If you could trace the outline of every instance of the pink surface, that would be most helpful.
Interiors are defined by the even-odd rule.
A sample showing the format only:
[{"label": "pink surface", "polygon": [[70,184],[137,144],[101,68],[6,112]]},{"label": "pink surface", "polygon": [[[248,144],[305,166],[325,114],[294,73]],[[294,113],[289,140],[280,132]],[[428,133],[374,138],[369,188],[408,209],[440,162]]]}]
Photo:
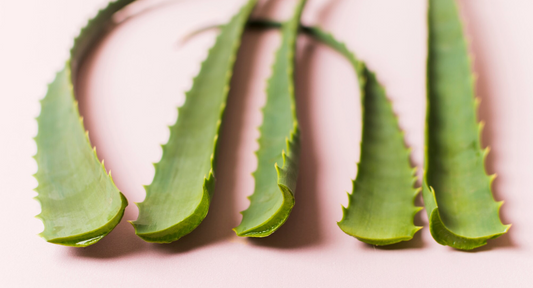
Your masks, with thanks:
[{"label": "pink surface", "polygon": [[[475,58],[475,69],[479,78],[477,89],[481,100],[480,117],[486,124],[482,142],[492,148],[486,169],[499,175],[494,185],[495,198],[506,202],[501,212],[504,223],[514,224],[508,234],[473,252],[461,252],[437,244],[429,233],[425,211],[419,213],[416,223],[425,226],[412,241],[384,248],[369,246],[344,234],[336,225],[356,171],[361,128],[359,99],[353,71],[343,58],[327,48],[302,37],[299,47],[297,77],[298,110],[303,138],[303,153],[295,207],[287,223],[268,239],[250,240],[236,237],[231,228],[237,226],[253,187],[251,172],[256,168],[257,128],[262,121],[259,111],[265,100],[265,83],[279,38],[277,32],[247,32],[237,64],[222,134],[217,183],[213,204],[205,221],[193,233],[170,245],[147,244],[135,236],[131,225],[124,221],[109,235],[98,243],[85,249],[76,249],[49,244],[35,234],[42,230],[42,223],[33,217],[40,209],[34,197],[36,163],[31,157],[37,150],[32,138],[37,132],[38,99],[43,97],[47,83],[66,58],[71,41],[92,11],[105,4],[105,0],[41,0],[13,1],[1,0],[0,6],[0,209],[3,224],[0,240],[0,287],[408,287],[533,287],[533,216],[532,169],[533,77],[533,2],[525,0],[460,0]],[[215,31],[206,32],[183,44],[179,40],[195,29],[224,22],[242,4],[243,0],[178,1],[135,17],[113,30],[96,49],[83,69],[79,89],[80,107],[92,140],[119,187],[132,204],[144,199],[143,185],[150,183],[154,173],[151,163],[161,158],[160,144],[166,142],[170,133],[166,127],[178,117],[176,110],[214,39]],[[425,0],[310,0],[304,16],[304,23],[319,25],[333,32],[366,61],[386,87],[406,136],[406,143],[413,148],[412,161],[420,167],[423,161],[423,137],[425,105],[426,5]],[[272,0],[259,6],[258,14],[282,20],[290,14],[293,1]],[[137,208],[130,203],[124,220],[137,218]]]}]

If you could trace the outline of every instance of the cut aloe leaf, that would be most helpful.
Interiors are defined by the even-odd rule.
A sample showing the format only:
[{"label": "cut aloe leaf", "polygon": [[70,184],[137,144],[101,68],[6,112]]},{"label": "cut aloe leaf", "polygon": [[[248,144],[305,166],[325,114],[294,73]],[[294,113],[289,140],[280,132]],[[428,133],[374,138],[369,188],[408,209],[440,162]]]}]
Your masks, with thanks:
[{"label": "cut aloe leaf", "polygon": [[83,247],[96,243],[115,228],[123,216],[127,201],[114,184],[111,177],[107,173],[104,166],[97,158],[96,150],[92,148],[80,117],[73,91],[73,84],[78,66],[88,50],[104,33],[111,20],[113,14],[135,0],[121,0],[111,3],[103,9],[91,20],[75,40],[70,59],[62,71],[57,74],[55,80],[49,85],[47,94],[41,102],[41,112],[37,119],[38,123],[38,134],[35,138],[38,150],[35,156],[38,166],[38,171],[35,175],[38,182],[36,199],[40,202],[42,211],[37,217],[43,220],[45,229],[40,235],[49,242],[68,246]]},{"label": "cut aloe leaf", "polygon": [[414,225],[414,216],[423,208],[414,206],[414,199],[420,190],[413,187],[416,180],[414,176],[415,169],[410,166],[410,151],[405,147],[403,135],[398,125],[398,121],[393,112],[391,103],[387,99],[385,91],[378,82],[374,73],[365,68],[362,72],[360,77],[366,77],[366,84],[362,92],[363,128],[361,147],[361,153],[357,176],[353,183],[353,192],[349,196],[349,205],[343,209],[343,218],[338,224],[343,231],[363,242],[375,245],[386,245],[411,240],[416,232],[422,228]]},{"label": "cut aloe leaf", "polygon": [[484,164],[488,149],[482,150],[480,141],[481,125],[477,122],[476,115],[477,104],[474,95],[474,78],[471,72],[470,60],[456,3],[452,0],[430,0],[428,17],[429,29],[429,42],[427,66],[427,97],[426,156],[423,194],[425,205],[429,220],[431,234],[438,243],[459,249],[468,250],[485,245],[488,239],[495,238],[507,232],[511,225],[503,225],[499,217],[499,212],[502,202],[495,202],[491,190],[491,184],[494,177],[486,174]]},{"label": "cut aloe leaf", "polygon": [[[403,134],[399,128],[398,123],[384,89],[377,80],[375,74],[368,69],[364,63],[357,59],[345,44],[335,39],[333,35],[315,27],[301,26],[304,32],[339,52],[349,60],[357,75],[362,97],[363,115],[363,130],[361,160],[359,164],[358,175],[354,183],[353,193],[349,197],[349,207],[343,209],[344,217],[338,224],[344,232],[366,243],[377,245],[387,245],[410,240],[416,232],[422,228],[414,225],[413,216],[423,208],[414,206],[414,200],[420,189],[414,189],[415,176],[409,160],[409,150],[405,146],[403,140]],[[249,22],[251,27],[274,28],[282,27],[280,23],[262,20]]]},{"label": "cut aloe leaf", "polygon": [[353,192],[349,196],[349,203],[347,208],[343,208],[343,219],[337,224],[344,232],[366,243],[376,245],[387,245],[410,240],[421,227],[414,226],[414,215],[423,208],[414,206],[414,199],[419,192],[414,186],[416,179],[414,175],[415,170],[411,166],[409,157],[411,152],[405,147],[403,135],[393,111],[391,102],[388,100],[384,89],[377,80],[375,74],[368,69],[343,43],[335,39],[332,35],[317,28],[306,28],[307,32],[320,41],[335,49],[343,55],[351,62],[358,77],[361,93],[363,117],[363,125],[360,160],[356,179],[353,183]]},{"label": "cut aloe leaf", "polygon": [[154,165],[156,170],[152,184],[146,187],[146,198],[143,203],[138,203],[139,211],[139,218],[132,223],[138,236],[148,242],[161,243],[169,243],[175,241],[194,230],[207,215],[215,184],[214,168],[216,160],[216,149],[219,130],[227,98],[233,67],[243,31],[249,16],[257,1],[250,0],[242,8],[222,29],[193,83],[191,90],[186,93],[186,100],[183,106],[178,109],[178,120],[170,129],[170,137],[168,143],[163,146],[163,154],[160,162]]},{"label": "cut aloe leaf", "polygon": [[258,161],[258,168],[253,174],[255,181],[254,193],[250,197],[250,207],[241,213],[243,217],[241,223],[234,230],[238,236],[251,237],[266,237],[273,233],[286,222],[295,203],[294,196],[297,181],[300,149],[300,138],[295,106],[294,83],[294,57],[296,46],[296,42],[301,16],[306,0],[300,0],[291,19],[282,25],[281,31],[282,37],[282,42],[276,54],[271,76],[267,84],[267,98],[266,103],[262,110],[263,114],[263,122],[260,128],[259,149],[256,153]]}]

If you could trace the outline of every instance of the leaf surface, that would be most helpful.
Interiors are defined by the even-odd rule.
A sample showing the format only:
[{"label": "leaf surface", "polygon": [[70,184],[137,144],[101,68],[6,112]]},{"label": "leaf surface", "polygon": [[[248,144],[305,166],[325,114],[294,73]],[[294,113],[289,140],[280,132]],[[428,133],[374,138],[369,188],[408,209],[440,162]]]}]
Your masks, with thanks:
[{"label": "leaf surface", "polygon": [[351,63],[358,77],[361,93],[363,117],[363,126],[361,148],[361,155],[356,179],[353,183],[353,192],[349,196],[349,203],[347,208],[343,208],[343,219],[337,224],[344,232],[366,243],[376,245],[387,245],[410,240],[416,232],[422,228],[413,224],[414,215],[423,208],[414,206],[414,199],[419,191],[413,187],[415,181],[414,170],[411,166],[409,158],[410,152],[405,146],[402,132],[399,128],[398,121],[394,114],[391,103],[387,98],[385,90],[376,79],[376,75],[368,69],[364,63],[358,60],[345,44],[335,39],[332,35],[317,28],[306,28],[306,31],[318,40],[328,45],[346,57]]},{"label": "leaf surface", "polygon": [[282,37],[282,42],[276,54],[271,76],[267,84],[267,98],[266,103],[262,110],[263,114],[263,122],[260,128],[259,149],[256,153],[258,161],[258,168],[253,174],[255,181],[254,193],[250,197],[250,206],[240,214],[244,215],[239,226],[233,229],[237,235],[248,237],[266,237],[273,233],[286,222],[295,203],[294,195],[298,173],[298,165],[300,150],[300,141],[299,130],[295,107],[294,84],[294,56],[300,19],[306,0],[300,0],[291,19],[282,25],[281,31]]},{"label": "leaf surface", "polygon": [[78,65],[83,59],[87,51],[105,32],[107,26],[111,24],[112,14],[135,0],[120,0],[111,3],[97,14],[86,26],[75,40],[70,59],[49,86],[46,96],[41,102],[41,112],[37,119],[38,123],[38,134],[35,138],[38,150],[35,156],[39,169],[35,175],[38,182],[36,199],[40,202],[42,211],[37,217],[43,221],[45,228],[40,235],[49,242],[68,246],[83,247],[94,244],[110,232],[120,222],[127,204],[125,197],[118,190],[97,157],[96,151],[92,148],[80,117],[73,91],[73,84]]},{"label": "leaf surface", "polygon": [[464,37],[457,7],[453,0],[430,0],[428,17],[429,29],[429,39],[427,67],[427,96],[426,157],[423,196],[429,220],[431,234],[438,243],[464,250],[469,250],[486,244],[488,239],[495,238],[507,232],[511,225],[503,225],[499,217],[499,212],[502,202],[495,202],[491,190],[491,184],[494,177],[486,174],[484,164],[488,149],[482,150],[479,136],[482,125],[477,122],[476,115],[477,102],[474,97],[474,78],[471,71],[466,41]]},{"label": "leaf surface", "polygon": [[139,211],[139,218],[132,223],[138,236],[148,242],[167,243],[175,241],[194,230],[207,215],[215,184],[214,168],[216,160],[216,149],[219,130],[226,102],[233,67],[243,31],[249,16],[257,1],[250,0],[242,8],[228,23],[222,27],[221,32],[193,82],[191,90],[186,93],[186,100],[183,106],[178,109],[178,120],[170,129],[170,137],[168,143],[163,146],[163,154],[159,163],[155,164],[156,171],[152,184],[146,187],[146,198],[143,203],[138,203]]}]

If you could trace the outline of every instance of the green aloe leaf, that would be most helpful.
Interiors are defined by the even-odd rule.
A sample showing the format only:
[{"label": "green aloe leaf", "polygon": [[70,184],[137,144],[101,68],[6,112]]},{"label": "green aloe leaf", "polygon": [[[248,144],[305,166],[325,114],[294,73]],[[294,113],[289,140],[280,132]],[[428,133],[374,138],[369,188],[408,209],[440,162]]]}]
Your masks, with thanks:
[{"label": "green aloe leaf", "polygon": [[[414,206],[414,200],[420,189],[414,189],[415,176],[409,160],[410,151],[405,146],[403,139],[403,134],[399,128],[398,123],[384,89],[377,80],[375,74],[368,69],[343,43],[335,39],[333,35],[315,27],[301,26],[302,31],[336,50],[348,59],[352,65],[357,75],[362,97],[363,115],[363,134],[361,148],[361,160],[359,164],[358,175],[354,183],[353,193],[349,197],[349,206],[343,209],[344,217],[338,224],[341,229],[348,234],[366,243],[377,245],[387,245],[410,240],[416,232],[422,228],[413,224],[414,215],[423,208]],[[282,25],[276,22],[264,21],[251,21],[249,26],[265,28],[278,28]]]},{"label": "green aloe leaf", "polygon": [[349,203],[347,208],[343,208],[343,219],[337,224],[344,232],[366,243],[376,245],[387,245],[410,240],[420,228],[413,224],[414,215],[423,208],[414,206],[414,199],[419,192],[414,186],[416,179],[414,175],[415,169],[410,166],[410,150],[405,147],[403,133],[399,128],[398,120],[394,114],[391,103],[387,98],[385,90],[376,79],[376,75],[372,72],[341,42],[337,40],[330,34],[316,28],[306,28],[307,32],[322,42],[337,50],[351,62],[358,77],[361,93],[363,117],[363,126],[361,148],[361,155],[356,179],[353,183],[353,192],[349,196]]},{"label": "green aloe leaf", "polygon": [[216,160],[216,149],[219,130],[225,106],[234,63],[246,22],[257,1],[250,0],[242,8],[228,23],[222,27],[221,32],[203,64],[199,73],[194,80],[191,90],[187,92],[185,104],[178,109],[178,120],[170,129],[170,139],[163,147],[163,154],[159,163],[155,164],[156,172],[152,184],[146,187],[146,198],[143,203],[138,203],[139,211],[139,218],[132,223],[138,236],[148,242],[167,243],[175,241],[194,230],[207,215],[215,184],[214,168]]},{"label": "green aloe leaf", "polygon": [[40,235],[49,242],[69,246],[84,247],[95,243],[112,231],[122,218],[127,201],[114,184],[111,177],[107,173],[104,166],[97,158],[96,150],[92,148],[80,117],[73,91],[73,84],[78,66],[88,50],[103,34],[110,23],[113,14],[135,0],[120,0],[111,3],[97,14],[86,26],[75,40],[70,59],[49,86],[47,94],[41,102],[41,112],[37,119],[38,123],[38,134],[35,138],[38,150],[35,156],[38,166],[38,171],[35,175],[38,182],[36,199],[40,202],[42,211],[37,217],[43,220],[45,228]]},{"label": "green aloe leaf", "polygon": [[474,97],[474,78],[471,72],[470,61],[457,7],[453,0],[430,0],[428,17],[429,29],[429,42],[427,66],[427,98],[426,157],[423,196],[429,220],[431,234],[438,243],[459,249],[468,250],[485,245],[488,239],[495,238],[507,232],[511,225],[503,225],[499,217],[499,212],[502,202],[495,202],[490,187],[495,176],[488,176],[485,171],[484,164],[488,149],[482,150],[479,135],[483,126],[477,122],[476,115],[477,102]]},{"label": "green aloe leaf", "polygon": [[253,237],[266,237],[273,233],[286,222],[295,203],[294,196],[297,180],[300,149],[300,141],[299,130],[295,107],[294,84],[294,58],[297,37],[301,14],[307,0],[300,0],[291,19],[282,25],[281,31],[282,37],[282,42],[276,54],[271,76],[267,84],[267,100],[263,110],[263,123],[260,128],[259,149],[256,153],[258,161],[258,168],[253,174],[255,181],[254,193],[250,197],[250,207],[241,213],[243,217],[241,223],[234,230],[238,236]]}]

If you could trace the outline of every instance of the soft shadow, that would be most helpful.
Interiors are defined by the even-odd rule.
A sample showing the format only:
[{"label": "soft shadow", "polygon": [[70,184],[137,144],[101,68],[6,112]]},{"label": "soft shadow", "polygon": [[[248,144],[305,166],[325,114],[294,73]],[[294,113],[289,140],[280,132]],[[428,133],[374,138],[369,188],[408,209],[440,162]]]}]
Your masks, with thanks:
[{"label": "soft shadow", "polygon": [[295,192],[295,199],[296,203],[286,223],[270,236],[262,239],[250,239],[250,242],[256,245],[273,247],[278,248],[293,248],[307,246],[316,244],[320,242],[321,236],[319,224],[319,213],[317,196],[319,192],[316,183],[319,173],[319,168],[317,154],[314,139],[319,136],[314,134],[312,108],[313,103],[309,99],[312,93],[310,87],[312,76],[312,63],[314,58],[315,50],[314,46],[308,45],[297,60],[296,69],[296,89],[297,111],[301,134],[301,151],[299,167],[300,167],[297,188]]},{"label": "soft shadow", "polygon": [[282,1],[280,0],[260,0],[257,5],[253,12],[252,17],[253,18],[267,18],[271,19],[274,14],[275,16],[275,13],[278,7]]},{"label": "soft shadow", "polygon": [[175,242],[167,245],[156,245],[158,250],[169,253],[177,253],[186,252],[190,250],[232,237],[234,233],[232,228],[237,226],[240,216],[236,213],[235,198],[235,192],[239,178],[243,175],[238,175],[236,167],[239,161],[237,157],[243,135],[245,116],[244,112],[248,102],[248,91],[253,76],[250,72],[257,61],[261,34],[256,32],[245,32],[236,62],[226,109],[220,132],[216,171],[216,187],[207,218],[190,234]]},{"label": "soft shadow", "polygon": [[[498,122],[497,104],[495,100],[498,96],[493,93],[492,81],[494,76],[486,65],[487,60],[491,56],[486,54],[482,36],[480,26],[485,24],[480,21],[479,15],[473,5],[470,1],[461,1],[460,6],[465,17],[468,20],[465,26],[467,37],[472,40],[469,49],[474,56],[473,69],[478,78],[476,85],[476,95],[482,100],[478,110],[479,115],[479,119],[485,122],[485,126],[482,135],[482,142],[485,147],[490,147],[491,149],[486,159],[486,171],[490,174],[498,173],[498,165],[499,159],[505,158],[505,152],[499,146],[495,145],[498,136],[493,124]],[[517,247],[512,239],[513,229],[511,228],[507,233],[493,240],[489,240],[487,245],[474,250],[473,252],[484,251],[490,250],[499,247]],[[499,174],[492,186],[493,194],[494,198],[498,201],[506,199],[501,183],[506,174]],[[504,224],[512,223],[506,212],[506,205],[501,206],[500,217]]]}]

